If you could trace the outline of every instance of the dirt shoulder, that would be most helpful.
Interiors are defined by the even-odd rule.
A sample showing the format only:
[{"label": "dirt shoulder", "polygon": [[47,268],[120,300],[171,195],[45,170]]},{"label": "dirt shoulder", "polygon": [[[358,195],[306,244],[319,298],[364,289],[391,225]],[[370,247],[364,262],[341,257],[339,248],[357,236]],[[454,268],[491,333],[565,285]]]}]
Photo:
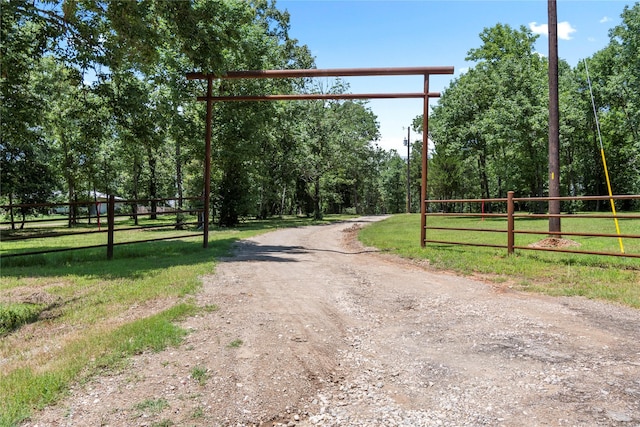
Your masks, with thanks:
[{"label": "dirt shoulder", "polygon": [[554,298],[514,292],[498,292],[484,283],[440,273],[361,247],[353,242],[354,228],[380,218],[363,218],[338,224],[281,230],[237,243],[235,255],[218,263],[215,275],[204,277],[204,288],[197,296],[199,306],[217,305],[220,309],[185,320],[182,326],[192,331],[180,347],[136,356],[126,370],[76,385],[66,400],[37,414],[26,426],[137,426],[296,425],[300,426],[565,425],[640,426],[640,311],[580,298]]}]

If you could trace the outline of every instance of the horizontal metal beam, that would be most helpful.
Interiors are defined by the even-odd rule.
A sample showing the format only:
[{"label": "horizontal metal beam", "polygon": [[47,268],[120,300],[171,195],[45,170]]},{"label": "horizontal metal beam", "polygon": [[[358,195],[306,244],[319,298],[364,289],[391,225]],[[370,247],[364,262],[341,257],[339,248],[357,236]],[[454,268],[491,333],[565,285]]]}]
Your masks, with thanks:
[{"label": "horizontal metal beam", "polygon": [[[424,99],[425,93],[381,93],[359,94],[348,94],[306,94],[262,95],[232,96],[214,96],[210,99],[215,102],[222,101],[264,101],[287,100],[320,100],[343,99],[398,99],[417,98]],[[426,94],[429,98],[435,98],[440,97],[440,92],[430,92]],[[207,96],[201,96],[197,97],[197,101],[207,101]]]},{"label": "horizontal metal beam", "polygon": [[245,78],[249,79],[262,78],[292,78],[315,77],[337,77],[360,76],[390,76],[454,74],[454,67],[450,66],[435,66],[433,67],[398,67],[376,68],[349,68],[327,69],[294,69],[272,70],[259,70],[229,71],[224,74],[218,75],[210,73],[193,72],[186,75],[188,80],[206,80],[210,77],[218,79],[240,79]]}]

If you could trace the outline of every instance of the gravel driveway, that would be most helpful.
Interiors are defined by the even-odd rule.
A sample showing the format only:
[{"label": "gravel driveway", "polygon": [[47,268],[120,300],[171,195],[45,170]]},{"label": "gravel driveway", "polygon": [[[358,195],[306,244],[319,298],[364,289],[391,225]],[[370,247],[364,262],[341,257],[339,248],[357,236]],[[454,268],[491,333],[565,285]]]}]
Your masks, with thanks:
[{"label": "gravel driveway", "polygon": [[360,246],[353,240],[358,227],[380,219],[366,217],[337,224],[280,230],[237,243],[235,255],[218,263],[215,275],[204,277],[204,289],[197,295],[198,305],[216,305],[220,308],[183,321],[182,326],[191,330],[181,347],[136,356],[128,369],[75,386],[67,399],[35,416],[27,426],[249,426],[253,425],[342,426],[640,426],[640,310],[578,298],[554,298],[495,288],[485,283],[441,273]]}]

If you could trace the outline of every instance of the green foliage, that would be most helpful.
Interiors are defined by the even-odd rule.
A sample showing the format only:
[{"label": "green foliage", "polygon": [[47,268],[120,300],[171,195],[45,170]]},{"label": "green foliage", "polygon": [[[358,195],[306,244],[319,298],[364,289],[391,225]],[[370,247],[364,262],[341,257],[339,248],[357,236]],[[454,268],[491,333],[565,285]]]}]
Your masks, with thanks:
[{"label": "green foliage", "polygon": [[190,374],[192,379],[196,381],[202,386],[206,385],[206,382],[208,378],[208,372],[206,368],[201,366],[196,366],[191,369],[191,370]]},{"label": "green foliage", "polygon": [[141,402],[134,405],[134,409],[139,412],[140,416],[144,414],[157,414],[161,412],[165,409],[169,407],[169,405],[166,399],[161,398],[157,399],[147,399]]},{"label": "green foliage", "polygon": [[[224,74],[227,70],[313,68],[315,62],[309,48],[288,37],[289,16],[273,2],[255,0],[141,1],[41,1],[1,1],[2,15],[0,137],[1,197],[12,203],[89,200],[95,191],[127,198],[151,199],[202,195],[203,187],[205,105],[195,100],[207,90],[203,82],[185,81],[186,72],[197,71]],[[213,222],[229,228],[250,217],[265,218],[276,215],[308,215],[320,220],[325,213],[390,213],[401,210],[400,163],[372,144],[378,137],[377,119],[364,102],[318,101],[310,102],[214,103],[211,194]],[[532,50],[537,37],[527,29],[498,24],[480,33],[481,45],[467,52],[476,65],[451,84],[432,113],[431,136],[435,144],[429,180],[430,197],[499,197],[514,189],[518,195],[543,195],[546,190],[546,60]],[[611,44],[589,59],[614,193],[638,193],[640,186],[640,110],[638,70],[638,4],[624,8],[622,24],[611,30]],[[562,194],[602,194],[606,191],[583,67],[572,68],[560,62]],[[350,89],[341,79],[323,85],[308,79],[216,80],[213,95],[244,95],[311,92],[344,93]],[[410,185],[415,210],[419,209],[420,150],[413,148]],[[25,208],[10,218],[13,228],[31,211]],[[598,209],[602,206],[595,202],[583,206],[571,205],[569,209]],[[77,214],[73,209],[67,222],[73,227]],[[153,216],[158,207],[152,200],[148,204]],[[622,202],[620,208],[633,209],[631,202]]]},{"label": "green foliage", "polygon": [[[42,114],[41,95],[36,87],[35,81],[38,71],[32,70],[34,58],[41,58],[47,48],[49,39],[56,36],[57,31],[49,27],[40,19],[30,19],[24,15],[23,10],[29,10],[28,2],[22,1],[8,2],[3,0],[0,4],[1,19],[0,32],[2,43],[0,47],[0,118],[0,169],[2,185],[0,189],[0,195],[8,197],[10,201],[33,203],[46,201],[55,187],[54,166],[51,162],[51,152],[42,131]],[[29,212],[22,210],[23,215]]]},{"label": "green foliage", "polygon": [[406,169],[406,162],[394,151],[392,151],[385,168],[383,169],[381,177],[381,183],[382,199],[384,203],[385,213],[398,213],[406,210],[406,188],[407,184]]},{"label": "green foliage", "polygon": [[[518,31],[499,24],[490,29],[485,29],[481,36],[484,43],[481,48],[470,50],[468,59],[479,61],[476,66],[453,83],[444,94],[433,115],[432,124],[432,137],[436,146],[434,174],[431,179],[435,198],[461,197],[504,197],[509,189],[523,195],[543,196],[546,176],[546,142],[547,134],[545,122],[547,104],[546,73],[544,60],[533,51],[534,36],[523,27]],[[463,172],[470,176],[462,179]]]},{"label": "green foliage", "polygon": [[116,330],[110,338],[111,342],[106,348],[112,349],[112,354],[100,359],[96,362],[98,366],[103,365],[108,367],[113,357],[124,357],[136,354],[147,349],[157,352],[162,350],[168,346],[178,345],[187,331],[173,324],[175,320],[194,314],[197,310],[194,306],[187,304],[179,304],[160,314],[125,325]]},{"label": "green foliage", "polygon": [[192,413],[191,416],[192,419],[199,419],[204,418],[205,414],[205,413],[202,407],[199,406],[195,408]]},{"label": "green foliage", "polygon": [[210,313],[217,311],[219,308],[217,305],[213,304],[208,304],[203,308],[205,312]]},{"label": "green foliage", "polygon": [[66,352],[53,369],[36,370],[31,367],[20,368],[0,375],[0,395],[5,397],[0,403],[0,425],[14,425],[27,417],[32,408],[41,407],[53,403],[91,360],[95,357],[94,369],[111,368],[124,358],[148,349],[155,351],[159,351],[170,345],[177,345],[187,332],[171,323],[195,312],[195,307],[185,304],[180,304],[164,312],[123,326],[109,333],[98,333],[92,332],[69,345]]},{"label": "green foliage", "polygon": [[39,373],[29,367],[15,370],[0,377],[0,396],[4,397],[0,404],[0,426],[14,426],[28,417],[32,407],[42,407],[55,401],[59,394],[64,391],[69,380],[69,372],[55,372]]},{"label": "green foliage", "polygon": [[513,29],[508,25],[498,24],[491,28],[485,28],[479,36],[483,43],[481,47],[469,50],[466,60],[471,61],[485,61],[491,63],[501,62],[505,60],[521,60],[531,56],[538,35],[534,35],[526,27],[521,26],[519,31]]},{"label": "green foliage", "polygon": [[[534,52],[533,45],[537,37],[524,27],[517,31],[506,25],[498,24],[480,33],[482,46],[469,50],[467,59],[477,64],[450,84],[434,109],[430,122],[431,136],[435,145],[435,152],[430,160],[429,197],[440,199],[454,198],[505,197],[507,191],[515,191],[518,196],[541,196],[547,193],[547,132],[548,102],[547,61]],[[622,14],[623,23],[610,31],[611,43],[588,60],[614,194],[637,194],[640,190],[640,148],[638,144],[640,109],[637,72],[638,68],[638,17],[640,5],[627,6]],[[601,195],[607,192],[597,133],[583,62],[574,69],[561,60],[559,65],[561,185],[561,195]],[[563,210],[590,209],[603,209],[602,201],[583,204],[565,203]],[[633,209],[633,202],[619,202],[620,208]],[[533,205],[526,208],[532,211],[540,210],[539,206]],[[413,123],[420,126],[422,118],[417,118]]]},{"label": "green foliage", "polygon": [[239,348],[241,345],[242,347],[243,342],[241,339],[235,339],[229,343],[227,347],[232,348]]},{"label": "green foliage", "polygon": [[[302,125],[297,130],[298,145],[294,160],[298,169],[299,178],[306,184],[306,191],[313,204],[312,213],[316,219],[320,219],[325,212],[340,213],[345,206],[353,206],[357,212],[365,212],[362,201],[366,188],[372,188],[371,182],[379,174],[380,156],[369,143],[378,138],[378,129],[375,115],[361,102],[324,101],[319,100],[298,105],[299,110],[304,111]],[[318,86],[309,88],[315,93],[345,93],[349,87],[338,78],[329,88]]]},{"label": "green foliage", "polygon": [[[135,199],[202,194],[204,105],[194,100],[205,91],[201,83],[185,81],[185,73],[196,70],[219,73],[232,69],[314,68],[309,49],[288,36],[289,16],[272,2],[199,0],[195,2],[65,2],[54,0],[43,2],[2,2],[3,12],[3,69],[16,71],[3,76],[3,119],[2,194],[14,203],[50,200],[56,192],[63,201],[90,199],[94,191]],[[216,103],[214,114],[212,176],[214,219],[220,226],[234,226],[247,217],[300,214],[322,217],[323,213],[383,211],[378,178],[381,162],[379,152],[369,144],[378,137],[375,116],[360,102],[304,103]],[[213,93],[239,95],[302,92],[316,89],[309,80],[278,79],[274,80],[226,81]],[[348,88],[339,80],[331,91],[345,92]],[[75,225],[77,212],[71,211],[68,226]],[[151,215],[157,208],[155,202],[150,202]],[[306,109],[314,119],[298,113]]]},{"label": "green foliage", "polygon": [[18,328],[23,325],[36,321],[42,311],[46,308],[45,304],[13,303],[6,304],[4,303],[0,303],[0,337]]}]

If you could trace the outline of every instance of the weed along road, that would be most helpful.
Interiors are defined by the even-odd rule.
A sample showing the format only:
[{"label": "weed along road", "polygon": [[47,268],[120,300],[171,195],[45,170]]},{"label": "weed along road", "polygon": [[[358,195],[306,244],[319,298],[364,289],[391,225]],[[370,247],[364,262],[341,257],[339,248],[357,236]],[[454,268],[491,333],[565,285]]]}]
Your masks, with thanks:
[{"label": "weed along road", "polygon": [[336,224],[278,230],[237,244],[234,255],[219,262],[214,275],[203,277],[204,287],[196,297],[202,307],[216,307],[181,322],[189,332],[181,346],[136,356],[128,367],[75,386],[68,398],[36,414],[27,425],[50,426],[74,425],[145,426],[289,425],[306,426],[448,426],[640,425],[640,311],[581,298],[556,298],[516,292],[465,278],[431,271],[427,267],[361,247],[354,239],[358,228],[382,218],[366,217]]}]

